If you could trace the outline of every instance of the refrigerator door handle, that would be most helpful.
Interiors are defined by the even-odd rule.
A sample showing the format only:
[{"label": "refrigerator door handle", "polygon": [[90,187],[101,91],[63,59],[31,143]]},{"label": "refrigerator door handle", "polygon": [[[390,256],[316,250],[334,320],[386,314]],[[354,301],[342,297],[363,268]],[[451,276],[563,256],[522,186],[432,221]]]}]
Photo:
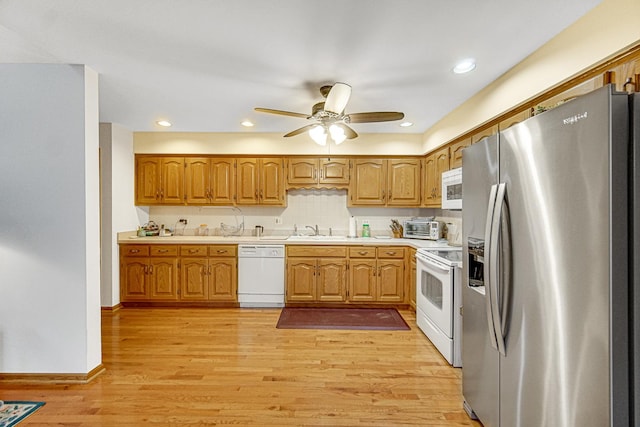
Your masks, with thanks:
[{"label": "refrigerator door handle", "polygon": [[492,258],[491,243],[492,229],[498,185],[492,185],[491,187],[487,211],[485,230],[484,249],[484,274],[483,272],[484,281],[486,309],[486,314],[488,325],[488,333],[491,346],[498,351],[498,346],[496,338],[496,334],[494,316],[491,303],[493,290],[492,289],[492,281],[491,272]]},{"label": "refrigerator door handle", "polygon": [[502,289],[499,277],[500,258],[498,254],[500,249],[499,240],[501,233],[500,227],[502,219],[506,186],[505,182],[498,184],[495,206],[492,215],[492,221],[490,241],[490,258],[489,263],[490,285],[491,288],[490,297],[491,310],[493,314],[493,326],[497,343],[497,349],[503,356],[506,355],[501,315],[499,301]]},{"label": "refrigerator door handle", "polygon": [[501,256],[500,260],[501,264],[500,277],[501,303],[500,307],[501,329],[500,335],[503,337],[503,347],[506,336],[508,312],[508,302],[510,297],[511,283],[511,240],[510,217],[508,204],[503,197],[502,205],[500,230],[501,234],[500,243],[501,246],[500,251]]}]

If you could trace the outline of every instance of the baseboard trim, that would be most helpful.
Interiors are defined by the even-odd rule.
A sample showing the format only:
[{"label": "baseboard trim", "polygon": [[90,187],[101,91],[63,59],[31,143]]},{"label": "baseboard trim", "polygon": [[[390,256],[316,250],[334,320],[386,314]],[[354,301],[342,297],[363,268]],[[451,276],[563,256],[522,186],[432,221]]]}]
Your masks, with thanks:
[{"label": "baseboard trim", "polygon": [[85,384],[90,382],[102,373],[106,371],[105,366],[101,364],[86,374],[45,373],[41,374],[41,373],[34,374],[26,373],[0,373],[0,381],[4,382],[25,383],[57,383],[80,384]]},{"label": "baseboard trim", "polygon": [[101,307],[102,312],[103,311],[110,312],[115,312],[121,309],[123,304],[119,303],[112,307],[105,306]]}]

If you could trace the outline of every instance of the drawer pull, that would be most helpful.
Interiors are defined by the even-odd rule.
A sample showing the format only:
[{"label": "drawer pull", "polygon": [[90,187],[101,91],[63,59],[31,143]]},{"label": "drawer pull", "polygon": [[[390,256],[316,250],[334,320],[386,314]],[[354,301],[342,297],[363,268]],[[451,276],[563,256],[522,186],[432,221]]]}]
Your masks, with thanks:
[{"label": "drawer pull", "polygon": [[385,252],[387,255],[394,255],[397,253],[394,251],[389,251]]},{"label": "drawer pull", "polygon": [[129,251],[129,252],[133,254],[134,253],[136,253],[141,252],[137,249],[133,249]]},{"label": "drawer pull", "polygon": [[189,249],[189,251],[187,252],[192,253],[197,253],[198,251],[198,249]]},{"label": "drawer pull", "polygon": [[360,251],[358,252],[360,255],[364,255],[363,256],[368,254],[368,251]]},{"label": "drawer pull", "polygon": [[226,250],[217,250],[217,253],[222,254],[222,253],[226,253],[228,251]]},{"label": "drawer pull", "polygon": [[158,252],[161,253],[166,253],[169,251],[166,249],[159,249]]}]

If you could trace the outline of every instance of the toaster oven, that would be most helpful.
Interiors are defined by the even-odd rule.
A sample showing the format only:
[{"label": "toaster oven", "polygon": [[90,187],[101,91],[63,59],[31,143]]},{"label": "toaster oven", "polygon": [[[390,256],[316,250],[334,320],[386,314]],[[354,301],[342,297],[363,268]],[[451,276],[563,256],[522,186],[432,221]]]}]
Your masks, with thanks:
[{"label": "toaster oven", "polygon": [[403,237],[408,238],[432,240],[438,240],[442,235],[442,222],[421,218],[414,218],[404,222],[403,231]]}]

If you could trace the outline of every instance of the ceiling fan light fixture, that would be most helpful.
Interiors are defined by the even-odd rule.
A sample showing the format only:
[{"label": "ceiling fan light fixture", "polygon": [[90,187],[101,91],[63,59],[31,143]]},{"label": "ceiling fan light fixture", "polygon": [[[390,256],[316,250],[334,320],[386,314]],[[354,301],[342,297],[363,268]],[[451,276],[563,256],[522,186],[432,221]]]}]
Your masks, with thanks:
[{"label": "ceiling fan light fixture", "polygon": [[335,83],[329,92],[326,98],[324,105],[324,110],[338,115],[342,114],[349,100],[351,93],[351,86],[347,84],[343,83]]},{"label": "ceiling fan light fixture", "polygon": [[346,140],[346,135],[343,128],[335,124],[332,124],[329,128],[329,132],[331,136],[332,139],[336,145],[339,145]]},{"label": "ceiling fan light fixture", "polygon": [[320,125],[317,125],[309,130],[309,134],[313,141],[317,144],[323,146],[325,146],[327,142],[327,134],[324,127]]}]

